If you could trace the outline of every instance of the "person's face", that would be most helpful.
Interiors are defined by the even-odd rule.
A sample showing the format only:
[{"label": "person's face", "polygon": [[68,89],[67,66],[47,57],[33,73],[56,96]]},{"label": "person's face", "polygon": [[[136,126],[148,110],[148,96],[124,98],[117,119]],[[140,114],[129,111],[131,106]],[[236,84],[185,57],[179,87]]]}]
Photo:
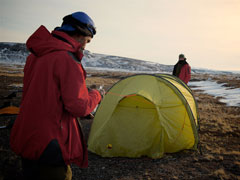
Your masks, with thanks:
[{"label": "person's face", "polygon": [[75,35],[77,36],[73,36],[74,39],[79,42],[82,46],[82,50],[84,50],[86,46],[86,44],[91,42],[92,37],[88,36],[84,36],[78,35],[80,36]]},{"label": "person's face", "polygon": [[180,57],[179,60],[182,61],[186,59],[184,57]]}]

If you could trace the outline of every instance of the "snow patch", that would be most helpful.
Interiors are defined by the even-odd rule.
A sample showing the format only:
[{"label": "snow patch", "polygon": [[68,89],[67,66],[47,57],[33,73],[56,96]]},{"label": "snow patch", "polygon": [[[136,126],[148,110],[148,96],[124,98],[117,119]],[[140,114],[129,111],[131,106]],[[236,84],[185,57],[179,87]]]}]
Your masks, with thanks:
[{"label": "snow patch", "polygon": [[220,97],[220,100],[218,101],[225,103],[229,106],[236,106],[240,107],[240,88],[231,89],[227,87],[224,86],[225,83],[218,84],[217,82],[208,80],[207,81],[203,81],[189,82],[188,86],[192,86],[191,89],[196,90],[203,90],[203,92],[213,96],[216,97]]}]

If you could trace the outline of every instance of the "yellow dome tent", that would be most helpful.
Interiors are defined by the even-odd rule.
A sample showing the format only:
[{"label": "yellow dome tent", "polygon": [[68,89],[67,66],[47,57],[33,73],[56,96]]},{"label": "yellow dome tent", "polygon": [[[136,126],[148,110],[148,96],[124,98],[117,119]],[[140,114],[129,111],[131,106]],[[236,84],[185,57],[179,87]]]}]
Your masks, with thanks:
[{"label": "yellow dome tent", "polygon": [[164,74],[152,75],[141,74],[128,77],[115,84],[108,92],[101,103],[96,113],[91,129],[88,141],[88,150],[104,157],[136,157],[147,156],[153,158],[158,158],[162,157],[164,153],[173,153],[185,149],[196,149],[198,141],[198,115],[196,102],[189,87],[176,77]]}]

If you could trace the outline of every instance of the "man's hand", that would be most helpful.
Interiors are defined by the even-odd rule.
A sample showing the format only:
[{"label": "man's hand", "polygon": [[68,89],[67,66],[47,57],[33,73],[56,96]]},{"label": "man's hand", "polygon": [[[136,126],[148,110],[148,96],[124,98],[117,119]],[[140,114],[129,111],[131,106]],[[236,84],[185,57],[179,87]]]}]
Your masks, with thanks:
[{"label": "man's hand", "polygon": [[102,97],[103,98],[106,93],[104,89],[103,90],[103,86],[100,86],[98,89],[98,90],[100,93]]},{"label": "man's hand", "polygon": [[90,90],[93,89],[98,90],[102,97],[104,97],[105,93],[106,93],[104,89],[103,90],[103,86],[101,86],[98,88],[97,89],[97,85],[94,84],[90,86]]}]

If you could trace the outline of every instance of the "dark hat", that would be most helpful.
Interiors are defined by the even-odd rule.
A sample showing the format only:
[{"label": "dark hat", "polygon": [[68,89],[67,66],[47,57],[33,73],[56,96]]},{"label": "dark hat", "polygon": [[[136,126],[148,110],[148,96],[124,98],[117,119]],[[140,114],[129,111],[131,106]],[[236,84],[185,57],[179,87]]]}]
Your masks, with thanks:
[{"label": "dark hat", "polygon": [[179,60],[181,58],[185,58],[185,55],[184,54],[180,54],[179,56]]}]

